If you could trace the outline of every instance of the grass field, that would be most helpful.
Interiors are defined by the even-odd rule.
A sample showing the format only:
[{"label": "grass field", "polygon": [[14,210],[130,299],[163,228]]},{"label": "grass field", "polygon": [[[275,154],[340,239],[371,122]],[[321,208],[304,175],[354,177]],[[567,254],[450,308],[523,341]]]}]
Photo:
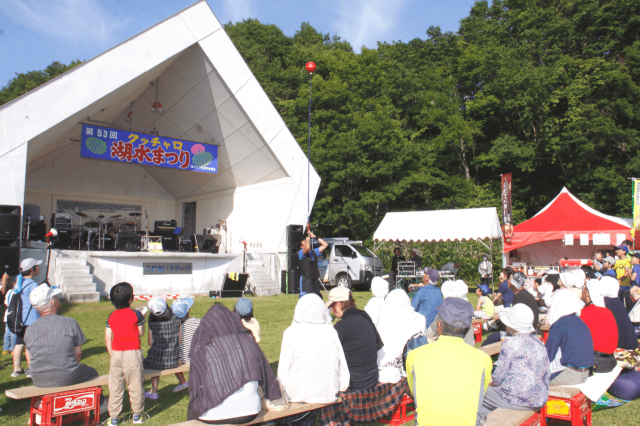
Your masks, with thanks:
[{"label": "grass field", "polygon": [[[102,301],[98,303],[86,304],[64,304],[59,314],[76,318],[88,340],[83,347],[82,362],[95,368],[101,374],[108,374],[109,366],[109,357],[104,344],[104,328],[106,320],[113,307],[109,301]],[[268,297],[253,297],[254,314],[261,324],[261,340],[260,345],[276,373],[283,331],[291,324],[295,305],[298,299],[297,295],[280,295]],[[179,383],[174,376],[163,376],[160,380],[159,394],[161,398],[156,401],[146,400],[146,411],[151,417],[148,425],[168,425],[186,420],[188,400],[188,390],[175,394],[170,390]],[[9,399],[4,395],[5,390],[23,386],[31,385],[31,381],[23,376],[15,379],[10,377],[12,369],[10,355],[4,355],[0,363],[6,367],[0,374],[0,407],[4,410],[0,414],[0,425],[26,425],[28,421],[29,400],[16,401]],[[616,426],[640,424],[640,399],[624,406],[594,413],[593,417],[594,425],[609,425]],[[205,297],[197,297],[191,312],[192,316],[201,318],[215,301]],[[371,292],[354,292],[354,297],[359,308],[363,307],[371,296]],[[236,299],[217,299],[232,310]],[[128,417],[131,413],[126,394],[123,413]],[[475,306],[477,299],[476,294],[469,294],[469,301]],[[146,333],[142,343],[145,354],[148,348]],[[144,305],[144,301],[134,302],[133,307]],[[150,389],[150,381],[146,381],[146,389]],[[102,420],[108,419],[108,414],[104,414]],[[108,394],[106,386],[103,391]]]}]

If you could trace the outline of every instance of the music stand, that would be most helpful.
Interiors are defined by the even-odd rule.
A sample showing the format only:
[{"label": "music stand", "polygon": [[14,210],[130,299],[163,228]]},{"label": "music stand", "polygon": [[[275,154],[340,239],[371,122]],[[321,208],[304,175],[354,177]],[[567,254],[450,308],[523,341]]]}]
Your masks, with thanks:
[{"label": "music stand", "polygon": [[243,273],[239,273],[237,281],[233,280],[229,277],[229,274],[225,274],[225,278],[220,293],[220,298],[238,298],[243,297],[247,284],[249,274]]},{"label": "music stand", "polygon": [[178,246],[173,248],[176,251],[184,251],[182,247],[181,248],[180,243],[182,239],[181,237],[186,234],[186,228],[180,227],[176,227],[173,233],[177,238],[178,239],[174,238],[174,246]]}]

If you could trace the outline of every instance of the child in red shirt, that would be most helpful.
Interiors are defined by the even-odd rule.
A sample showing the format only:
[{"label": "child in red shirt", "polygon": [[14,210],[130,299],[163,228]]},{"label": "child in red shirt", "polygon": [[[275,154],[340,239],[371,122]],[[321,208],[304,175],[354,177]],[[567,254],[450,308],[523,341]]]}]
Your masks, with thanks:
[{"label": "child in red shirt", "polygon": [[110,425],[117,426],[121,412],[125,388],[128,387],[130,402],[133,413],[133,424],[141,424],[149,417],[144,412],[143,355],[140,345],[140,337],[144,335],[145,329],[144,325],[146,321],[145,317],[140,311],[131,309],[130,306],[133,301],[133,287],[124,281],[112,287],[110,293],[110,298],[116,309],[107,319],[105,334],[105,343],[111,359],[108,385],[110,394],[109,403]]}]

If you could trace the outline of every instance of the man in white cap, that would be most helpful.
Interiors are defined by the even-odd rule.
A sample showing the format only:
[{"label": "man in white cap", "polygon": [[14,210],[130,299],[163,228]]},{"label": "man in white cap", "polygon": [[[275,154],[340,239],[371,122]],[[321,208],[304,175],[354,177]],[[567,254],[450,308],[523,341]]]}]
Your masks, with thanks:
[{"label": "man in white cap", "polygon": [[36,387],[55,387],[68,386],[90,380],[99,375],[95,369],[79,363],[82,355],[81,345],[86,342],[86,338],[76,320],[68,317],[57,315],[61,303],[57,296],[61,294],[61,289],[53,289],[46,284],[42,284],[30,293],[30,301],[33,308],[39,312],[40,316],[25,332],[26,356],[31,368],[31,377]]},{"label": "man in white cap", "polygon": [[498,365],[493,373],[491,383],[484,397],[483,404],[478,414],[479,421],[497,408],[512,410],[538,410],[546,404],[548,398],[550,375],[549,362],[544,345],[534,335],[535,330],[533,326],[534,316],[532,311],[526,304],[517,304],[500,312],[501,321],[505,324],[508,335],[512,336],[502,344]]},{"label": "man in white cap", "polygon": [[350,387],[352,391],[365,390],[374,387],[378,384],[379,374],[377,360],[377,351],[384,347],[376,328],[368,314],[361,310],[357,309],[350,290],[345,287],[338,286],[329,291],[328,300],[325,304],[340,321],[336,323],[334,327],[341,343],[350,374]]},{"label": "man in white cap", "polygon": [[30,293],[38,287],[37,283],[32,279],[39,274],[42,261],[31,258],[27,258],[22,261],[20,265],[21,273],[17,278],[14,290],[16,295],[20,293],[22,300],[22,321],[25,327],[22,333],[16,333],[16,343],[13,353],[13,372],[10,377],[18,377],[22,374],[26,374],[29,378],[30,371],[22,369],[22,355],[24,348],[24,334],[29,325],[33,324],[39,317],[39,313],[33,308],[29,299]]}]

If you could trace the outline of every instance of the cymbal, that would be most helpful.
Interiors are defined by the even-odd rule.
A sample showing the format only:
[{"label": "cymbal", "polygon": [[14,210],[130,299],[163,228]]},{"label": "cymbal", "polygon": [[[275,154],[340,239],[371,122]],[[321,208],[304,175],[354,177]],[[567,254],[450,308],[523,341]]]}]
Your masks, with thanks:
[{"label": "cymbal", "polygon": [[133,212],[135,213],[130,213],[129,216],[136,217],[141,216],[141,213]]},{"label": "cymbal", "polygon": [[86,227],[92,228],[97,227],[99,226],[99,222],[91,221],[93,222],[87,222],[83,225]]},{"label": "cymbal", "polygon": [[74,213],[78,216],[83,217],[86,217],[84,218],[88,217],[88,215],[82,212],[78,212]]},{"label": "cymbal", "polygon": [[119,215],[114,215],[109,218],[111,219],[116,219],[122,216],[123,215],[117,214]]},{"label": "cymbal", "polygon": [[102,215],[97,216],[98,219],[102,219],[106,216]]}]

